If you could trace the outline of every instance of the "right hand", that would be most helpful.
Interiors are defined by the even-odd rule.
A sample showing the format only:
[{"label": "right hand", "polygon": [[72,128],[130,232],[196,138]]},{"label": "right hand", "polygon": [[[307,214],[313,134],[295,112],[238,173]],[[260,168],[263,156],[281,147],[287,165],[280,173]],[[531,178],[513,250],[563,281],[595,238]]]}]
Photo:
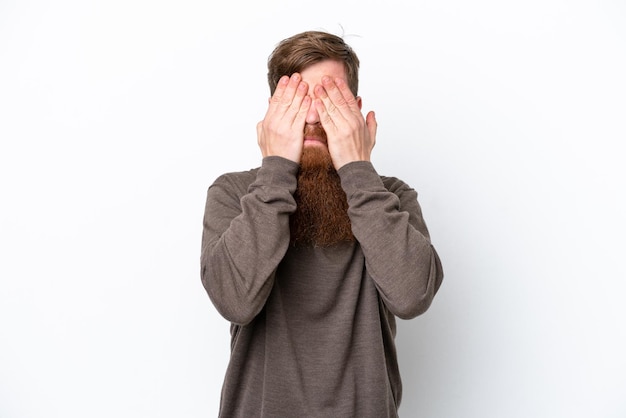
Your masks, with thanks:
[{"label": "right hand", "polygon": [[311,104],[311,97],[307,94],[309,88],[307,83],[303,81],[300,73],[294,73],[291,77],[283,76],[279,81],[276,89],[269,101],[269,106],[264,119],[257,124],[257,139],[263,157],[272,156],[279,156],[290,160],[299,163],[303,147],[303,136],[306,116]]}]

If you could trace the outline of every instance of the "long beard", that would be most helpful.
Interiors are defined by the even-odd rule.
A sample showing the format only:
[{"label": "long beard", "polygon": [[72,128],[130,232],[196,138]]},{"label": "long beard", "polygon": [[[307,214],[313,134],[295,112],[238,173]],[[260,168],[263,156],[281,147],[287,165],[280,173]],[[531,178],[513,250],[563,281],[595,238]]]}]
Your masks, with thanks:
[{"label": "long beard", "polygon": [[344,242],[351,242],[355,239],[352,233],[351,224],[347,213],[348,207],[346,196],[341,184],[339,176],[334,168],[328,151],[320,147],[309,147],[304,149],[301,160],[297,189],[294,196],[297,204],[297,208],[290,218],[291,241],[293,245],[309,245],[325,247]]}]

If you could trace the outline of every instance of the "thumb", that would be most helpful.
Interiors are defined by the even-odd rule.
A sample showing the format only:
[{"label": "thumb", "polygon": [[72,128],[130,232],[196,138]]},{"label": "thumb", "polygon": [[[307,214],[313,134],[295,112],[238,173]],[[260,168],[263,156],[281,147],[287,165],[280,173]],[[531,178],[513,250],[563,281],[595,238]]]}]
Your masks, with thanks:
[{"label": "thumb", "polygon": [[372,141],[372,147],[374,146],[376,141],[377,123],[374,111],[369,111],[366,117],[366,122],[367,128],[369,132],[371,141]]},{"label": "thumb", "polygon": [[257,140],[259,145],[261,145],[263,129],[263,121],[259,121],[261,122],[258,122],[256,127],[257,135]]}]

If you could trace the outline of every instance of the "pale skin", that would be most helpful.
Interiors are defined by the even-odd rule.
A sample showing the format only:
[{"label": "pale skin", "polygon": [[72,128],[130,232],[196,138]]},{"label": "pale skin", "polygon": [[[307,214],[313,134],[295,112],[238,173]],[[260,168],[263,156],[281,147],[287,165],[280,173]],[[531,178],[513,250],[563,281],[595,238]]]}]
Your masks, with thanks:
[{"label": "pale skin", "polygon": [[[343,64],[339,61],[325,60],[312,65],[301,72],[281,77],[273,95],[269,100],[268,110],[263,120],[257,124],[258,143],[263,157],[278,156],[299,163],[304,146],[322,146],[328,148],[335,170],[353,161],[370,161],[371,153],[375,143],[377,124],[373,110],[368,112],[365,118],[361,112],[362,102],[361,97],[355,97],[349,89]],[[326,131],[327,143],[312,129],[319,124]]]}]

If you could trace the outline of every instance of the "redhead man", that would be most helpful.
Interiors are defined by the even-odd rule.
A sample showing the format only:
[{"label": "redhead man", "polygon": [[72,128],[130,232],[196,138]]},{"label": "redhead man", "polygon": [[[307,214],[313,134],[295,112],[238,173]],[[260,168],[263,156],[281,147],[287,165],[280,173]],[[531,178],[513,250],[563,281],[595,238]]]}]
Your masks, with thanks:
[{"label": "redhead man", "polygon": [[428,309],[443,280],[443,271],[421,213],[416,191],[398,178],[378,175],[369,158],[376,141],[377,122],[373,111],[362,116],[362,99],[358,95],[359,58],[341,37],[321,31],[307,31],[279,42],[268,60],[270,96],[267,113],[257,127],[257,138],[262,156],[261,166],[248,171],[222,174],[208,189],[203,225],[201,257],[201,280],[214,306],[231,325],[231,355],[221,394],[220,417],[345,417],[372,418],[397,417],[402,391],[395,344],[396,318],[412,319]]}]

